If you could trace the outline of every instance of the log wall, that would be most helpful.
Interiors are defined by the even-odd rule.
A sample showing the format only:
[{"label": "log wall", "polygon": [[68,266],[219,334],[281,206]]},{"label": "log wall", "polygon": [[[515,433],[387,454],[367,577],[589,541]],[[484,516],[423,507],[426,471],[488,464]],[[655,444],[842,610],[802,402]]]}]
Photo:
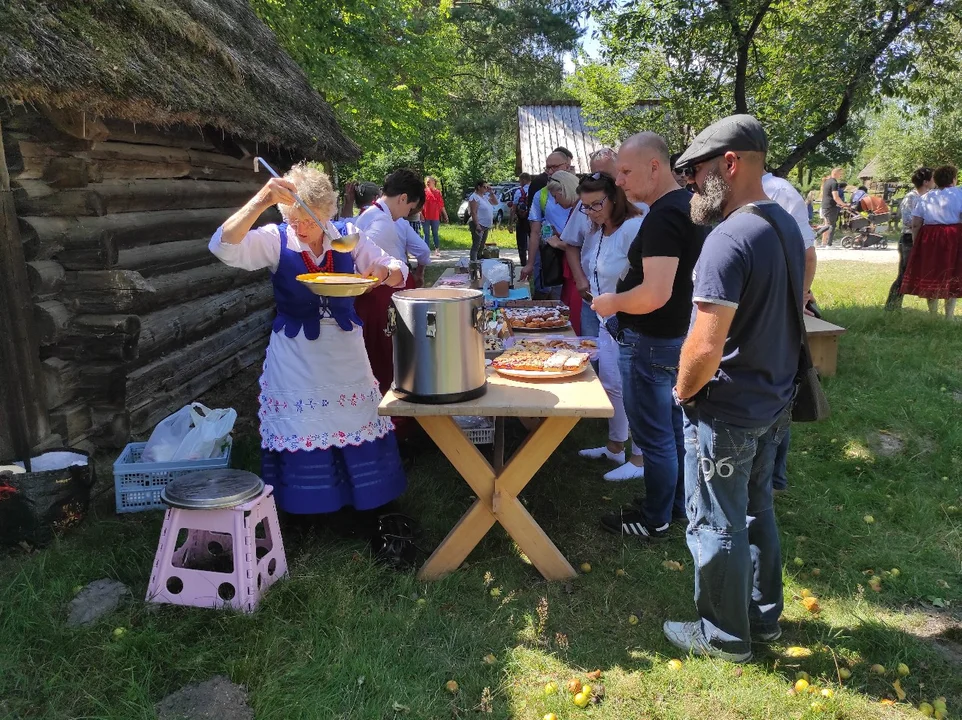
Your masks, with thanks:
[{"label": "log wall", "polygon": [[[4,150],[32,295],[34,328],[40,344],[41,375],[51,430],[73,447],[122,446],[131,433],[146,433],[155,423],[233,373],[261,360],[268,340],[273,301],[266,271],[251,274],[223,266],[207,251],[207,243],[214,230],[267,180],[267,174],[253,172],[254,143],[245,144],[210,128],[136,126],[125,122],[87,118],[67,112],[41,109],[1,109]],[[292,159],[260,148],[276,168],[288,168]],[[260,222],[278,221],[271,213]]]}]

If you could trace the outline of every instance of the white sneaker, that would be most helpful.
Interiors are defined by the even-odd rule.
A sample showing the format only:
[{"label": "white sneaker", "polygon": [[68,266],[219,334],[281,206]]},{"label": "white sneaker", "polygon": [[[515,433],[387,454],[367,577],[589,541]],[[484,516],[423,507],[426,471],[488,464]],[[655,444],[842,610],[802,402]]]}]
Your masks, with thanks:
[{"label": "white sneaker", "polygon": [[636,465],[629,461],[604,475],[604,480],[612,482],[621,482],[644,477],[644,467]]},{"label": "white sneaker", "polygon": [[625,454],[624,450],[619,453],[613,453],[605,446],[591,448],[580,450],[578,454],[582,457],[592,459],[601,459],[606,458],[614,462],[621,464],[625,462]]},{"label": "white sneaker", "polygon": [[663,626],[664,634],[670,643],[689,654],[708,656],[737,663],[746,662],[752,658],[752,652],[740,653],[732,653],[721,650],[710,645],[704,635],[700,622],[676,622],[666,621]]}]

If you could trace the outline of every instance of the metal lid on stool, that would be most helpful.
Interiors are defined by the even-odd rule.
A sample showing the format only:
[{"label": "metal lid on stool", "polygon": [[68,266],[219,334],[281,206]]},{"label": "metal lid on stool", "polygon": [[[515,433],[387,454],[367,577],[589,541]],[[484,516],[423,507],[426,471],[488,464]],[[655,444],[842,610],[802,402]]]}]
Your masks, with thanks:
[{"label": "metal lid on stool", "polygon": [[242,470],[226,469],[213,469],[188,473],[169,482],[161,492],[161,498],[164,503],[174,508],[207,510],[214,509],[225,509],[241,505],[259,496],[263,491],[265,484],[256,474]]}]

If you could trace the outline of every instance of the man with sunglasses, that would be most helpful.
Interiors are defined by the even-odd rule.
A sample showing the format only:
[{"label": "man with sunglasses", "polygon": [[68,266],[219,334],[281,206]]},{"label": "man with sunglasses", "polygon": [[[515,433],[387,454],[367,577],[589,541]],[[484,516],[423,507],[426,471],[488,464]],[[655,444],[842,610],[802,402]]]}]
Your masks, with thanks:
[{"label": "man with sunglasses", "polygon": [[542,284],[540,250],[542,242],[542,226],[546,224],[551,226],[552,230],[557,233],[562,232],[571,213],[568,209],[561,207],[547,191],[547,182],[553,174],[560,171],[573,172],[572,155],[566,148],[560,147],[550,153],[545,160],[545,173],[530,184],[529,234],[527,262],[521,269],[521,281],[534,277],[535,283],[535,296],[542,298],[560,295],[560,286],[546,287]]},{"label": "man with sunglasses", "polygon": [[634,536],[646,542],[666,538],[671,520],[685,518],[682,469],[684,454],[681,409],[674,404],[671,391],[676,379],[679,356],[691,315],[692,271],[706,233],[691,222],[689,208],[692,195],[677,184],[670,165],[668,148],[662,136],[645,131],[627,139],[618,150],[616,180],[632,201],[647,203],[650,209],[628,252],[629,269],[617,285],[617,292],[595,296],[591,308],[604,319],[611,335],[619,342],[624,404],[627,413],[633,445],[641,449],[644,460],[634,457],[604,477],[610,481],[644,477],[646,494],[634,506],[601,518],[603,528],[614,533]]},{"label": "man with sunglasses", "polygon": [[700,133],[675,165],[689,177],[696,191],[691,203],[692,220],[703,225],[718,223],[705,242],[694,272],[694,315],[682,352],[674,396],[685,412],[687,538],[695,566],[695,603],[700,619],[694,622],[665,622],[663,631],[671,643],[686,651],[742,663],[752,658],[752,642],[772,642],[781,636],[778,619],[783,607],[781,553],[773,506],[772,476],[777,448],[787,430],[801,348],[800,312],[806,254],[797,222],[785,210],[766,196],[762,185],[768,142],[761,124],[751,115],[735,115],[717,122]]}]

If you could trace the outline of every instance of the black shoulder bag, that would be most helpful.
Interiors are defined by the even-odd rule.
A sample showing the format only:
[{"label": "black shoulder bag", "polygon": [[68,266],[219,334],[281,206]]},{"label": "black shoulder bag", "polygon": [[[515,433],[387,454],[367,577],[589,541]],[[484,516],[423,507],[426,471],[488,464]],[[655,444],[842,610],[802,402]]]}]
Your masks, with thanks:
[{"label": "black shoulder bag", "polygon": [[829,404],[821,385],[819,374],[813,363],[806,331],[802,306],[800,302],[801,294],[795,284],[788,256],[785,239],[777,224],[771,218],[765,210],[754,204],[747,204],[736,212],[747,212],[762,218],[773,228],[781,244],[786,264],[790,300],[796,311],[795,315],[801,337],[801,344],[796,381],[796,392],[792,407],[791,416],[793,422],[815,422],[827,418],[830,414]]}]

